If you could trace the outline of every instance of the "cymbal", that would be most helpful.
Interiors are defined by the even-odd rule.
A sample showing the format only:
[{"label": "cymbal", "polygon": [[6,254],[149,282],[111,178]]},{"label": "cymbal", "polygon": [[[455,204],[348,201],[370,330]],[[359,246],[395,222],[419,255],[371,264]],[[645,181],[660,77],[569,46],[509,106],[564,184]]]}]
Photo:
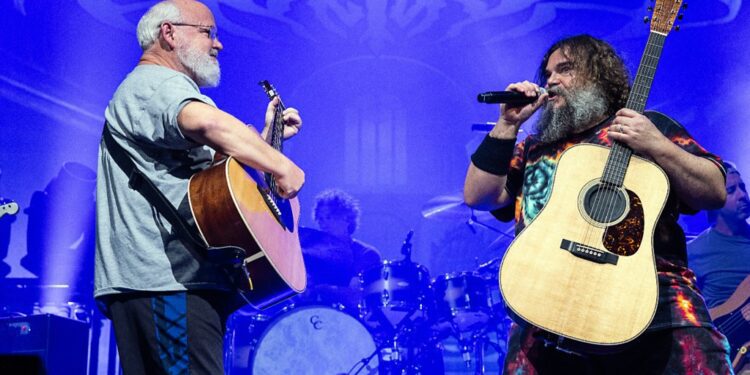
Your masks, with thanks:
[{"label": "cymbal", "polygon": [[485,274],[490,276],[490,278],[496,276],[499,270],[501,261],[502,261],[502,257],[495,257],[481,264],[476,268],[475,272],[481,274]]},{"label": "cymbal", "polygon": [[456,194],[438,196],[431,199],[422,207],[421,213],[424,218],[431,219],[451,221],[461,222],[478,221],[495,221],[494,217],[488,212],[475,210],[466,205],[461,192]]}]

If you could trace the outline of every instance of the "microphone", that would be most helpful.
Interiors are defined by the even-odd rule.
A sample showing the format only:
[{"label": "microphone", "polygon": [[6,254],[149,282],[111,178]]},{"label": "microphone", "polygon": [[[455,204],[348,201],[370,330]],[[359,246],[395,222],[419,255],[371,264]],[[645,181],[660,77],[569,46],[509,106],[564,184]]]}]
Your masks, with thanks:
[{"label": "microphone", "polygon": [[532,103],[536,101],[538,97],[546,92],[545,88],[540,88],[540,94],[533,97],[527,97],[525,94],[513,91],[492,91],[478,94],[477,100],[482,103],[492,104],[501,103],[512,105],[524,105]]}]

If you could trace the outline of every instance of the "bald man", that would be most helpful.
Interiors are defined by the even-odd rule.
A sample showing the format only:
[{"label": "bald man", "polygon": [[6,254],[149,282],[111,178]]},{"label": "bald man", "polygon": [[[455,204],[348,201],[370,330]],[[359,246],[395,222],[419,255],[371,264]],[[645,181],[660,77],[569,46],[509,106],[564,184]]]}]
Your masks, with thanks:
[{"label": "bald man", "polygon": [[[217,86],[220,80],[219,53],[223,49],[212,12],[198,1],[162,1],[148,10],[138,22],[137,35],[143,53],[137,65],[118,87],[105,112],[106,126],[99,152],[97,191],[97,238],[95,276],[95,296],[105,314],[112,319],[124,374],[223,374],[223,338],[227,316],[238,306],[238,298],[224,269],[208,261],[199,249],[195,249],[145,197],[128,186],[129,176],[116,161],[128,156],[188,222],[192,221],[187,200],[187,186],[191,175],[210,166],[214,152],[232,156],[242,163],[274,176],[281,196],[288,198],[295,196],[304,183],[304,173],[299,167],[264,141],[279,99],[272,100],[266,109],[266,124],[261,134],[230,114],[219,109],[211,99],[201,93],[200,88]],[[283,113],[285,138],[295,135],[303,124],[297,110],[288,107]]]}]

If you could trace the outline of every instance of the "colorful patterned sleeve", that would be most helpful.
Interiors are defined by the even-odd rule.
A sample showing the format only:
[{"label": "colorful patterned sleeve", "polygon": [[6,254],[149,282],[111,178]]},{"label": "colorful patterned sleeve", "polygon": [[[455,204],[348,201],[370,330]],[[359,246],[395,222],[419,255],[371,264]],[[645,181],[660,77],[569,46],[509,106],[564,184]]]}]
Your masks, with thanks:
[{"label": "colorful patterned sleeve", "polygon": [[[727,172],[725,171],[720,157],[710,152],[700,145],[688,132],[684,127],[671,118],[659,112],[652,111],[643,112],[667,138],[686,151],[694,155],[708,159],[717,166],[725,177]],[[682,210],[688,207],[685,205],[680,205]],[[686,213],[694,213],[692,210]]]}]

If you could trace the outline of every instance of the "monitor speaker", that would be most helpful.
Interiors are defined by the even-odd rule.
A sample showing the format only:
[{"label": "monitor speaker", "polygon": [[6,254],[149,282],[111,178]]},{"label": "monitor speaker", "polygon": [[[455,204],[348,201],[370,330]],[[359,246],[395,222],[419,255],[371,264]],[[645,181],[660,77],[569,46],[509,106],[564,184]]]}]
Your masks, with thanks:
[{"label": "monitor speaker", "polygon": [[80,374],[85,375],[87,367],[89,323],[49,314],[41,314],[22,317],[0,318],[0,374],[45,374],[49,375]]}]

